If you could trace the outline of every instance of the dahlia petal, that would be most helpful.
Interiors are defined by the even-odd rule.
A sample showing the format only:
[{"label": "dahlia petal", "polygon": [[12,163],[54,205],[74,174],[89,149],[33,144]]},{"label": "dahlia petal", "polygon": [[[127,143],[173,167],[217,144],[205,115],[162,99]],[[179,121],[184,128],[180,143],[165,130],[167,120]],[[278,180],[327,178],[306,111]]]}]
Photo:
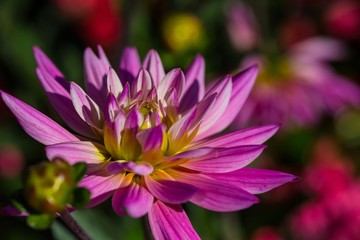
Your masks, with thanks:
[{"label": "dahlia petal", "polygon": [[143,216],[147,214],[153,203],[154,198],[145,187],[138,184],[133,181],[129,186],[122,188],[118,189],[114,194],[112,200],[112,204],[113,208],[118,215],[123,215],[124,209],[130,216],[134,218],[138,218]]},{"label": "dahlia petal", "polygon": [[106,150],[103,145],[91,142],[85,141],[79,141],[75,142],[69,142],[50,145],[46,147],[46,154],[48,159],[52,160],[55,158],[60,158],[64,159],[71,164],[74,164],[78,162],[85,162],[89,164],[97,164],[106,161],[109,157]]},{"label": "dahlia petal", "polygon": [[146,162],[135,163],[131,161],[127,161],[129,162],[112,162],[107,165],[107,171],[112,174],[116,174],[121,173],[124,171],[130,171],[136,174],[141,176],[145,176],[150,174],[152,173],[154,169],[152,165]]},{"label": "dahlia petal", "polygon": [[207,155],[196,158],[193,158],[189,161],[181,165],[190,169],[210,173],[223,173],[233,171],[242,168],[250,163],[259,156],[265,147],[264,145],[250,145],[246,146],[241,146],[229,148],[223,148],[215,149]]},{"label": "dahlia petal", "polygon": [[141,91],[143,97],[146,97],[150,91],[152,87],[152,80],[150,74],[147,70],[143,69],[141,69],[138,75],[135,79],[134,83],[132,85],[131,91],[133,98]]},{"label": "dahlia petal", "polygon": [[201,140],[193,144],[190,148],[194,149],[202,147],[217,148],[226,147],[226,148],[230,147],[234,147],[244,145],[249,145],[262,144],[275,134],[279,130],[280,125],[263,125],[265,126],[248,128],[239,130],[231,133],[208,139]]},{"label": "dahlia petal", "polygon": [[198,53],[190,65],[188,67],[185,73],[185,79],[186,79],[184,92],[189,90],[193,87],[195,82],[197,82],[198,90],[194,96],[195,98],[202,99],[205,93],[205,62],[204,58],[200,55]]},{"label": "dahlia petal", "polygon": [[97,45],[97,48],[99,56],[99,60],[101,61],[104,66],[108,66],[109,68],[110,64],[110,63],[105,53],[105,52],[101,46],[102,45]]},{"label": "dahlia petal", "polygon": [[109,67],[106,62],[96,56],[92,49],[88,48],[85,50],[84,57],[85,78],[86,82],[85,82],[87,92],[92,99],[101,107],[105,104],[105,100],[107,95],[107,90],[106,77]]},{"label": "dahlia petal", "polygon": [[203,135],[203,137],[212,135],[225,129],[235,118],[239,112],[248,96],[255,82],[258,71],[258,66],[254,66],[250,67],[239,73],[233,77],[231,98],[224,112],[214,125],[208,129]]},{"label": "dahlia petal", "polygon": [[194,174],[185,172],[181,172],[176,170],[169,170],[168,173],[178,181],[187,183],[191,184],[197,188],[198,190],[193,196],[190,200],[193,203],[206,209],[214,211],[225,212],[235,211],[247,208],[258,202],[258,198],[244,190],[228,183],[220,181],[219,182],[211,178],[201,174]]},{"label": "dahlia petal", "polygon": [[156,180],[149,176],[145,176],[145,182],[147,187],[152,194],[158,199],[167,203],[174,204],[178,204],[187,202],[194,194],[196,192],[196,188],[189,184],[175,181],[171,180],[164,180],[162,179]]},{"label": "dahlia petal", "polygon": [[140,58],[136,49],[137,48],[130,47],[126,47],[123,52],[120,60],[119,71],[119,76],[122,83],[124,85],[125,85],[127,81],[131,86],[141,68],[141,65]]},{"label": "dahlia petal", "polygon": [[177,68],[172,70],[168,73],[166,75],[160,82],[157,88],[158,98],[163,100],[165,96],[168,91],[172,88],[176,89],[178,95],[180,99],[181,97],[185,82],[185,77],[181,69]]},{"label": "dahlia petal", "polygon": [[78,141],[79,139],[75,136],[62,127],[42,113],[23,102],[16,98],[2,91],[0,91],[2,98],[5,103],[13,113],[17,119],[24,130],[33,138],[45,145],[50,145],[58,143],[73,141]]},{"label": "dahlia petal", "polygon": [[113,194],[114,190],[118,189],[121,186],[124,179],[124,174],[120,174],[112,175],[103,171],[99,171],[86,176],[79,182],[79,187],[84,187],[89,190],[91,194],[90,202],[87,207],[92,207],[99,204],[107,199]]},{"label": "dahlia petal", "polygon": [[144,153],[145,152],[150,151],[154,149],[160,149],[161,146],[163,141],[163,125],[158,125],[158,126],[146,129],[139,132],[136,136],[137,139],[142,147]]},{"label": "dahlia petal", "polygon": [[152,78],[154,86],[157,87],[162,79],[164,78],[165,74],[164,68],[160,58],[158,54],[155,50],[150,50],[146,56],[143,63],[143,67],[147,70],[148,70]]},{"label": "dahlia petal", "polygon": [[199,148],[187,151],[185,151],[175,155],[172,157],[170,157],[174,159],[185,158],[195,158],[200,157],[206,155],[210,153],[215,149],[211,147],[202,147],[204,148]]},{"label": "dahlia petal", "polygon": [[179,111],[180,113],[184,113],[186,112],[196,105],[196,103],[198,103],[200,98],[198,96],[199,88],[200,90],[199,84],[196,80],[183,95],[179,105]]},{"label": "dahlia petal", "polygon": [[180,205],[170,205],[157,200],[152,206],[149,212],[148,216],[151,229],[155,240],[170,240],[168,239],[178,240],[189,239],[194,240],[201,239],[193,228],[185,212]]},{"label": "dahlia petal", "polygon": [[70,128],[79,133],[83,135],[91,138],[95,137],[89,126],[80,118],[75,109],[72,103],[71,97],[69,92],[67,89],[71,85],[67,82],[68,87],[65,88],[60,82],[53,77],[47,72],[42,70],[41,68],[37,68],[36,71],[38,77],[43,88],[46,93],[49,100],[51,104],[60,116]]},{"label": "dahlia petal", "polygon": [[202,139],[210,134],[206,134],[206,130],[216,123],[216,122],[222,115],[225,112],[230,100],[232,89],[232,82],[230,74],[221,80],[212,87],[207,94],[207,96],[217,92],[217,96],[212,107],[205,116],[198,134],[196,138]]},{"label": "dahlia petal", "polygon": [[132,108],[129,112],[127,116],[127,117],[124,128],[129,129],[135,129],[137,130],[142,124],[144,120],[144,117],[142,113],[136,108]]},{"label": "dahlia petal", "polygon": [[69,87],[69,83],[65,80],[63,75],[59,70],[53,63],[43,52],[37,45],[33,49],[34,55],[37,63],[42,72],[44,72],[48,73],[51,77],[55,79],[57,83],[61,85],[66,91],[69,91],[70,85]]},{"label": "dahlia petal", "polygon": [[112,93],[115,97],[118,97],[122,91],[123,89],[123,87],[119,78],[113,68],[110,67],[108,72],[107,75],[107,89],[108,93]]},{"label": "dahlia petal", "polygon": [[296,176],[286,173],[270,170],[260,169],[245,168],[223,174],[214,173],[212,174],[206,174],[213,178],[218,182],[221,182],[225,184],[230,184],[238,187],[252,194],[258,194],[266,192],[274,188],[282,185],[288,182],[294,181],[298,179]]},{"label": "dahlia petal", "polygon": [[77,83],[72,82],[70,88],[70,92],[73,104],[79,116],[88,124],[93,127],[95,127],[99,129],[102,129],[103,125],[101,113],[98,105],[85,93],[83,89],[76,84]]}]

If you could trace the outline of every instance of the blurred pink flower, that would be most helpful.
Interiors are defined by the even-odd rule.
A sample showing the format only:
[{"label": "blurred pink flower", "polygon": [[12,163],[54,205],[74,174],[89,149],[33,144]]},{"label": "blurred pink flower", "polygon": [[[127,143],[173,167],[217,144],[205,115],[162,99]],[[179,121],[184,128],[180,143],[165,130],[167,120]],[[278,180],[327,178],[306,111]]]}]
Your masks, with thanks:
[{"label": "blurred pink flower", "polygon": [[21,172],[24,166],[24,158],[22,152],[14,145],[5,145],[0,147],[0,177],[7,178],[12,178],[18,176]]},{"label": "blurred pink flower", "polygon": [[253,235],[251,239],[252,240],[281,240],[283,239],[279,233],[275,228],[271,227],[262,227],[258,229],[257,229]]},{"label": "blurred pink flower", "polygon": [[337,0],[330,4],[325,14],[325,21],[326,27],[330,33],[338,37],[352,40],[360,38],[360,2],[355,0]]},{"label": "blurred pink flower", "polygon": [[69,131],[27,104],[5,92],[1,92],[2,99],[14,114],[25,131],[33,138],[46,145],[47,157],[51,160],[59,157],[73,163],[84,161],[88,164],[88,172],[79,185],[88,188],[91,193],[90,208],[112,197],[113,210],[120,215],[128,214],[135,218],[147,215],[155,239],[200,239],[192,226],[181,204],[189,201],[206,209],[221,212],[237,211],[249,207],[259,201],[255,194],[259,194],[296,179],[293,175],[270,170],[247,168],[245,167],[259,156],[265,147],[263,143],[271,137],[278,129],[279,125],[270,125],[244,129],[223,135],[216,135],[229,125],[245,101],[254,83],[257,73],[257,67],[253,66],[234,76],[227,75],[210,88],[205,91],[205,60],[198,54],[184,74],[181,69],[174,69],[166,73],[158,53],[151,49],[142,63],[135,48],[126,48],[121,58],[118,73],[111,67],[102,47],[98,48],[98,56],[90,49],[86,50],[84,55],[86,92],[75,83],[66,81],[63,75],[37,46],[34,51],[38,66],[36,71],[42,85],[52,105],[73,131]]},{"label": "blurred pink flower", "polygon": [[321,139],[315,149],[315,156],[305,172],[304,177],[306,190],[310,190],[314,198],[301,206],[291,218],[291,227],[293,235],[298,237],[295,239],[314,240],[340,240],[344,239],[355,240],[360,236],[360,181],[354,177],[350,163],[339,154],[336,144],[330,139]]},{"label": "blurred pink flower", "polygon": [[265,56],[254,56],[246,58],[242,64],[245,67],[255,63],[259,64],[261,69],[258,80],[248,100],[245,105],[241,115],[238,116],[237,126],[244,126],[244,124],[257,122],[258,123],[281,123],[286,127],[291,127],[295,125],[306,126],[312,125],[321,119],[322,115],[327,114],[335,115],[350,106],[360,107],[360,88],[345,77],[340,75],[335,72],[328,62],[334,60],[341,59],[344,55],[344,50],[341,44],[335,40],[327,38],[322,38],[318,37],[305,40],[293,46],[286,55],[278,58],[275,57],[269,58]]},{"label": "blurred pink flower", "polygon": [[227,22],[227,28],[230,39],[234,47],[240,52],[253,49],[258,45],[260,39],[257,22],[254,14],[251,8],[241,2],[237,2],[232,4],[228,6],[226,10]]}]

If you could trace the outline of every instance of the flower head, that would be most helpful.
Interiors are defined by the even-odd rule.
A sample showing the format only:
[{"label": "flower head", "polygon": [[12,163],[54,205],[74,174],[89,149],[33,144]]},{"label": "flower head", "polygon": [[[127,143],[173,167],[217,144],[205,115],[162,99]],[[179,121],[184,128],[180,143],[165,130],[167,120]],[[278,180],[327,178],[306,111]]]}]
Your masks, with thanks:
[{"label": "flower head", "polygon": [[278,58],[274,57],[270,59],[264,56],[257,56],[249,57],[243,62],[243,66],[247,66],[256,62],[262,66],[259,78],[254,89],[244,107],[244,109],[238,117],[237,124],[241,126],[247,123],[256,122],[261,123],[278,122],[282,123],[287,127],[295,125],[308,126],[317,122],[324,113],[335,115],[349,106],[360,106],[360,88],[345,77],[335,73],[328,62],[342,58],[344,54],[344,50],[341,44],[333,39],[323,38],[310,38],[293,46],[287,54]]},{"label": "flower head", "polygon": [[204,80],[205,66],[203,59],[199,54],[184,73],[178,68],[165,73],[162,63],[156,51],[150,50],[142,64],[135,48],[126,48],[121,58],[118,74],[110,65],[101,47],[98,56],[90,49],[85,50],[85,91],[75,83],[68,83],[62,74],[37,46],[34,53],[38,64],[36,72],[51,103],[72,131],[67,130],[46,116],[7,93],[2,92],[2,98],[15,115],[26,132],[40,142],[46,145],[46,152],[49,159],[64,158],[72,164],[84,160],[88,165],[88,172],[79,185],[88,188],[91,193],[90,207],[100,203],[112,196],[112,204],[115,212],[121,215],[126,213],[133,217],[148,215],[152,231],[156,239],[199,239],[180,204],[189,201],[206,209],[223,212],[240,210],[248,207],[259,201],[253,194],[264,192],[296,178],[292,175],[268,170],[244,168],[264,150],[263,143],[277,131],[278,125],[269,125],[241,130],[220,136],[212,136],[227,127],[235,117],[248,95],[257,75],[257,67],[251,67],[233,77],[228,74],[205,92]]}]

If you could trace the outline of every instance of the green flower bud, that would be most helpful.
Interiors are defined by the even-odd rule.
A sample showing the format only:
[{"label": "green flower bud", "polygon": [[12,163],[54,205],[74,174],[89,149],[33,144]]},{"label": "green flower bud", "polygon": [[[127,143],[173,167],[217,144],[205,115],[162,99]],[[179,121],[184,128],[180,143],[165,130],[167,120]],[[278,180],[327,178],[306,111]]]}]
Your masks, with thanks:
[{"label": "green flower bud", "polygon": [[28,173],[25,178],[24,191],[25,198],[29,206],[42,213],[56,213],[65,210],[68,204],[72,202],[73,198],[73,192],[76,186],[75,180],[72,167],[65,161],[61,159],[56,159],[51,162],[44,162],[29,168]]}]

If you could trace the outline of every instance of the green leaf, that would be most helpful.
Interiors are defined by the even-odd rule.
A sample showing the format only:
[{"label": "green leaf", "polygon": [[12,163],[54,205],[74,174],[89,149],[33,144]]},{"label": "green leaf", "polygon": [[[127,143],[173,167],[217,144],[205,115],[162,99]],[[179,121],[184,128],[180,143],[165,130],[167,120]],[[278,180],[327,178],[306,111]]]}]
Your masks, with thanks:
[{"label": "green leaf", "polygon": [[82,178],[85,174],[87,169],[87,164],[83,162],[79,162],[72,166],[73,172],[75,183],[78,183]]},{"label": "green leaf", "polygon": [[49,228],[51,224],[52,224],[54,220],[54,216],[50,214],[39,214],[35,215],[35,214],[33,215],[29,215],[27,218],[27,224],[32,228],[39,230],[41,230]]},{"label": "green leaf", "polygon": [[74,196],[72,206],[76,208],[80,208],[84,207],[89,203],[90,197],[90,191],[85,188],[76,188],[74,191]]}]

